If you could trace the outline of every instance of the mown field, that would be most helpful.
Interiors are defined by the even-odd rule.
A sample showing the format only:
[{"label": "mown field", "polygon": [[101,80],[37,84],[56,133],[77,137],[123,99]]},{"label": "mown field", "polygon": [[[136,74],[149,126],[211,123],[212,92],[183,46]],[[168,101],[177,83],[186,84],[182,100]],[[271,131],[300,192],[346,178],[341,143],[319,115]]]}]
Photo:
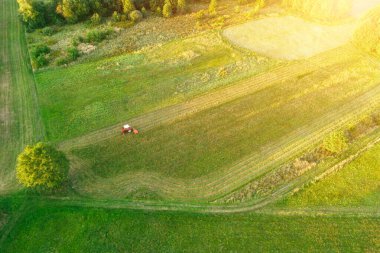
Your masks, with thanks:
[{"label": "mown field", "polygon": [[[137,188],[146,188],[166,194],[187,197],[200,198],[210,194],[230,189],[265,172],[264,168],[274,160],[281,162],[302,152],[302,148],[308,148],[325,134],[340,125],[351,117],[355,118],[355,111],[370,108],[379,102],[377,63],[354,52],[348,59],[311,73],[291,78],[287,81],[277,82],[234,100],[169,123],[152,127],[138,136],[130,136],[126,139],[115,134],[105,141],[94,140],[93,144],[73,151],[76,177],[75,186],[79,192],[83,190],[115,197],[124,195]],[[286,151],[296,143],[298,147],[287,154]]]},{"label": "mown field", "polygon": [[135,116],[157,109],[183,101],[197,94],[266,70],[274,65],[275,61],[269,60],[242,52],[233,48],[222,40],[217,32],[209,32],[181,40],[175,40],[169,43],[122,56],[74,66],[67,68],[59,68],[41,71],[36,73],[41,110],[46,129],[48,140],[56,141],[79,136],[104,127],[125,121]]},{"label": "mown field", "polygon": [[[319,146],[324,138],[332,132],[346,128],[380,107],[380,62],[347,44],[337,48],[331,46],[316,50],[309,48],[303,53],[315,56],[295,61],[283,61],[267,58],[231,45],[223,36],[221,30],[210,28],[191,36],[175,36],[148,47],[124,54],[108,58],[105,51],[77,63],[64,67],[49,67],[35,72],[36,84],[30,67],[24,30],[18,21],[16,1],[0,0],[0,34],[1,44],[0,129],[4,134],[0,139],[0,252],[162,252],[377,252],[380,247],[379,178],[379,144],[373,144],[379,133],[378,125],[356,140],[341,154],[329,157],[300,176],[273,186],[273,191],[259,199],[248,198],[246,202],[239,198],[230,205],[225,199],[272,173]],[[70,184],[63,191],[47,194],[16,189],[13,169],[17,153],[26,145],[45,139],[67,154],[71,161]],[[120,126],[129,122],[140,130],[140,134],[121,137]],[[341,163],[345,166],[316,183],[307,184]],[[306,45],[316,35],[304,36]],[[296,195],[286,195],[304,186]],[[300,39],[299,30],[294,36]]]},{"label": "mown field", "polygon": [[24,35],[24,28],[17,18],[17,10],[18,6],[15,1],[1,0],[0,5],[0,88],[0,189],[0,193],[15,187],[14,169],[16,156],[22,150],[24,146],[28,144],[44,138],[44,130],[39,112],[35,84],[33,74],[31,68]]},{"label": "mown field", "polygon": [[380,245],[380,221],[378,217],[325,216],[300,216],[296,215],[280,216],[257,214],[217,215],[193,214],[184,212],[159,212],[90,208],[62,206],[56,202],[28,201],[13,204],[4,199],[1,204],[9,209],[23,206],[8,235],[0,245],[0,251],[5,252],[124,252],[152,252],[158,249],[162,252],[228,252],[232,251],[243,252],[257,251],[266,252],[320,252],[324,251],[335,252],[376,252]]}]

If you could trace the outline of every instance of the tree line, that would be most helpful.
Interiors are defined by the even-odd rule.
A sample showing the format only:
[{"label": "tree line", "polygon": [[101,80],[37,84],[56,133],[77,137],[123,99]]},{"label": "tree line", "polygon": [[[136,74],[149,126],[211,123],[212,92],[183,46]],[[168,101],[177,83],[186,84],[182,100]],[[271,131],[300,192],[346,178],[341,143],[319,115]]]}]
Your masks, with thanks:
[{"label": "tree line", "polygon": [[163,16],[168,17],[176,13],[184,13],[187,9],[187,0],[17,0],[19,5],[19,12],[23,21],[27,26],[27,28],[31,30],[53,24],[68,23],[74,23],[86,20],[92,17],[103,17],[112,16],[117,19],[119,16],[124,15],[129,19],[133,19],[133,15],[132,12],[136,11],[140,12],[149,9],[155,12],[160,12]]}]

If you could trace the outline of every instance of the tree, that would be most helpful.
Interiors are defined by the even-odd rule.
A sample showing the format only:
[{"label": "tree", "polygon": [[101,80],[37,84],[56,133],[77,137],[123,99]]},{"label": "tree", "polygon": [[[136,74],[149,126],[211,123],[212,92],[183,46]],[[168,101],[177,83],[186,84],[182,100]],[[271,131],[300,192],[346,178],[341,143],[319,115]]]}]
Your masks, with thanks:
[{"label": "tree", "polygon": [[165,2],[163,8],[162,13],[165,18],[168,18],[172,16],[173,14],[173,8],[171,3],[170,0],[165,0]]},{"label": "tree", "polygon": [[47,189],[52,189],[60,187],[68,178],[69,162],[63,153],[44,143],[40,142],[33,146],[27,146],[21,154],[17,157],[16,175],[19,182],[28,188]]},{"label": "tree", "polygon": [[90,5],[88,1],[86,0],[62,0],[62,4],[58,6],[57,7],[57,12],[63,16],[68,22],[73,23],[74,23],[87,17],[90,13]]},{"label": "tree", "polygon": [[19,5],[19,12],[21,16],[22,20],[27,26],[28,29],[31,30],[38,28],[44,27],[46,24],[45,16],[46,14],[46,7],[44,3],[39,1],[27,0],[17,0],[17,1]]},{"label": "tree", "polygon": [[185,13],[186,11],[187,5],[187,1],[185,0],[178,0],[177,5],[177,9],[179,13]]},{"label": "tree", "polygon": [[212,15],[216,15],[217,11],[216,13],[217,4],[217,0],[211,0],[209,6],[209,8],[208,9],[210,14]]},{"label": "tree", "polygon": [[126,14],[128,14],[133,11],[136,10],[135,6],[132,0],[122,0],[123,8],[123,12]]}]

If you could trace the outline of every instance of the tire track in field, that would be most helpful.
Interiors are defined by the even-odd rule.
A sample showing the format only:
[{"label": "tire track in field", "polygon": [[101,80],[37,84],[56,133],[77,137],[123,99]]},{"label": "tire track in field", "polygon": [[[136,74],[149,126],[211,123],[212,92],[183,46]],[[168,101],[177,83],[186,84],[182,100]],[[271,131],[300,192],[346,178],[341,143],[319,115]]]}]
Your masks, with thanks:
[{"label": "tire track in field", "polygon": [[[154,111],[132,119],[127,120],[130,124],[143,131],[149,130],[159,125],[166,124],[193,114],[234,100],[245,96],[266,88],[280,82],[304,75],[322,68],[327,68],[337,63],[361,58],[361,54],[355,50],[352,46],[348,45],[343,47],[329,51],[320,55],[305,60],[299,61],[283,66],[278,67],[268,72],[246,79],[235,84],[200,96],[183,103],[178,104]],[[109,139],[118,135],[120,131],[120,127],[123,123],[122,123],[96,131],[89,134],[59,143],[59,148],[66,151],[87,146],[93,144]]]},{"label": "tire track in field", "polygon": [[376,217],[380,217],[380,209],[372,207],[330,207],[296,208],[266,208],[266,206],[279,200],[296,189],[319,177],[328,171],[335,170],[337,166],[343,166],[349,163],[371,148],[375,145],[380,142],[380,136],[374,140],[370,141],[354,154],[339,162],[327,170],[311,172],[311,176],[307,173],[291,181],[280,187],[269,196],[258,199],[248,202],[226,205],[216,205],[208,203],[200,204],[162,201],[130,201],[126,200],[98,199],[75,198],[75,199],[55,197],[49,199],[58,200],[57,204],[65,206],[76,206],[94,208],[120,209],[137,210],[162,211],[172,211],[197,213],[220,214],[229,214],[236,213],[253,212],[273,215],[288,216],[317,216],[336,215],[355,216]]},{"label": "tire track in field", "polygon": [[79,190],[86,193],[101,196],[122,196],[132,189],[142,187],[153,190],[157,190],[170,199],[176,199],[201,200],[210,201],[222,196],[246,184],[292,159],[309,148],[322,140],[325,135],[348,124],[350,122],[356,121],[358,117],[380,105],[380,85],[376,86],[361,96],[342,106],[336,110],[323,116],[310,125],[295,131],[273,144],[265,146],[261,152],[257,152],[241,160],[231,167],[194,179],[188,180],[169,178],[162,176],[157,173],[146,173],[142,172],[121,174],[117,178],[103,179],[90,174],[91,182],[84,182],[86,185],[79,186]]}]

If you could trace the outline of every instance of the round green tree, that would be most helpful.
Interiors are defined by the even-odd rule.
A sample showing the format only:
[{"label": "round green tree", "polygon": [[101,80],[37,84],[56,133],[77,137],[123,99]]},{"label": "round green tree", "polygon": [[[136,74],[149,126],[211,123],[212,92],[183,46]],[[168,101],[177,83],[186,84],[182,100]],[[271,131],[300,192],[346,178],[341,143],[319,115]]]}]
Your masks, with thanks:
[{"label": "round green tree", "polygon": [[57,150],[51,146],[41,142],[33,146],[27,146],[17,159],[16,174],[17,178],[21,184],[28,188],[53,189],[61,186],[68,178],[69,162],[63,153]]}]

